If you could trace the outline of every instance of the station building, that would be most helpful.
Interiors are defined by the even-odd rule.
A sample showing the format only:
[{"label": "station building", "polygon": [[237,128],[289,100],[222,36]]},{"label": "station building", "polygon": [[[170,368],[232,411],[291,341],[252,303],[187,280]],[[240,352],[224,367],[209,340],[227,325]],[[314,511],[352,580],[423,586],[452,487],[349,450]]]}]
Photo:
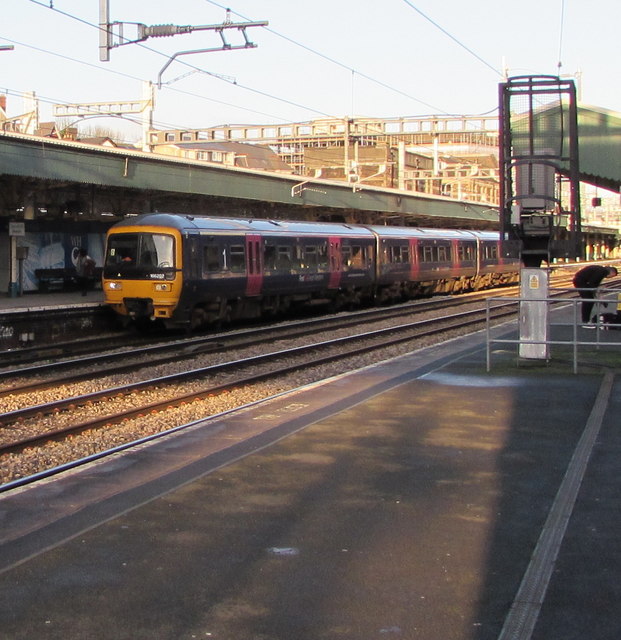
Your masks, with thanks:
[{"label": "station building", "polygon": [[[228,216],[481,229],[498,229],[498,136],[496,119],[471,117],[324,120],[280,126],[238,125],[188,131],[151,131],[148,137],[150,152],[119,144],[107,137],[80,139],[77,129],[59,130],[55,123],[37,124],[26,117],[8,118],[5,100],[0,102],[0,290],[11,296],[38,289],[41,283],[37,271],[73,268],[79,247],[84,247],[99,265],[103,263],[105,230],[124,216],[159,211]],[[593,226],[583,225],[587,241],[587,258],[610,258],[618,254],[618,227]]]}]

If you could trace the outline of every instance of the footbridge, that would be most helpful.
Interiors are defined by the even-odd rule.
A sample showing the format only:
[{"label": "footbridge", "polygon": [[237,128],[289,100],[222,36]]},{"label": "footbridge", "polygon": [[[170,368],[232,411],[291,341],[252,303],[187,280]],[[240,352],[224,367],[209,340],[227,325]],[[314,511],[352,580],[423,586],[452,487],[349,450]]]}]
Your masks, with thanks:
[{"label": "footbridge", "polygon": [[590,106],[578,106],[578,133],[580,177],[581,181],[606,189],[619,192],[621,188],[621,113]]}]

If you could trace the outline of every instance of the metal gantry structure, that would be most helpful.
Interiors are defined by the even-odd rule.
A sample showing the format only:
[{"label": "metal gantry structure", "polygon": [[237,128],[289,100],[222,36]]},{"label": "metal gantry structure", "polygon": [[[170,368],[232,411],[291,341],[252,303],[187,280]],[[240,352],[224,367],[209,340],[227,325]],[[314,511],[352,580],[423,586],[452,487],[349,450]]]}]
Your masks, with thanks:
[{"label": "metal gantry structure", "polygon": [[502,236],[505,243],[518,243],[526,267],[539,267],[543,261],[549,263],[556,258],[582,258],[584,253],[581,229],[580,196],[576,91],[573,80],[564,80],[555,76],[521,76],[508,79],[499,86],[500,123],[499,165],[500,175],[500,219]]},{"label": "metal gantry structure", "polygon": [[[111,22],[109,16],[109,0],[99,0],[99,24],[100,34],[99,43],[100,61],[109,61],[111,49],[125,45],[138,43],[154,37],[164,37],[192,33],[196,31],[214,31],[219,34],[222,41],[222,46],[188,51],[178,52],[172,56],[160,73],[160,79],[163,72],[176,57],[187,54],[253,48],[257,46],[248,39],[246,32],[247,28],[269,25],[267,21],[233,23],[230,19],[230,10],[226,9],[226,19],[222,24],[200,25],[181,25],[165,24],[149,26],[142,23],[115,21]],[[239,31],[244,39],[244,43],[239,45],[232,45],[226,39],[224,32],[232,29]],[[135,30],[135,37],[125,37],[125,31],[126,26]]]}]

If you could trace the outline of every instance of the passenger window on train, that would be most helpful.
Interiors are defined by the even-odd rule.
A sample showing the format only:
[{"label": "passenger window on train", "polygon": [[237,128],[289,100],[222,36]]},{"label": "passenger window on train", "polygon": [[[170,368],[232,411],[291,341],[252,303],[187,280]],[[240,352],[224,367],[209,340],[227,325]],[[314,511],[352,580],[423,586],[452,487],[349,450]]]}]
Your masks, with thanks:
[{"label": "passenger window on train", "polygon": [[303,263],[302,267],[307,269],[316,268],[318,263],[317,254],[317,246],[305,246],[304,249],[304,256]]},{"label": "passenger window on train", "polygon": [[355,269],[364,267],[364,256],[362,247],[358,246],[345,246],[342,248],[343,262],[345,268]]},{"label": "passenger window on train", "polygon": [[449,261],[448,254],[448,247],[444,246],[438,246],[437,249],[437,256],[438,262],[447,262]]},{"label": "passenger window on train", "polygon": [[263,267],[266,272],[276,270],[276,259],[277,255],[275,246],[265,244],[263,248]]},{"label": "passenger window on train", "polygon": [[398,264],[407,264],[409,261],[409,247],[400,245],[393,245],[391,248],[391,257],[390,262]]},{"label": "passenger window on train", "polygon": [[295,252],[292,257],[292,269],[297,271],[303,268],[304,262],[304,252],[303,247],[297,246],[295,248]]},{"label": "passenger window on train", "polygon": [[278,246],[277,249],[277,253],[276,268],[279,270],[290,271],[292,266],[291,251],[290,247],[284,246]]},{"label": "passenger window on train", "polygon": [[434,262],[434,251],[432,246],[423,246],[421,253],[421,262]]},{"label": "passenger window on train", "polygon": [[346,271],[351,265],[352,263],[352,247],[344,245],[341,248],[342,261],[343,267]]},{"label": "passenger window on train", "polygon": [[457,248],[457,255],[460,262],[470,261],[474,261],[474,247],[471,245],[459,244]]},{"label": "passenger window on train", "polygon": [[498,250],[497,245],[493,244],[495,245],[485,245],[484,256],[485,254],[485,259],[490,260],[496,260],[498,257]]},{"label": "passenger window on train", "polygon": [[229,250],[230,260],[230,271],[237,273],[242,273],[246,271],[246,266],[245,249],[243,245],[232,245]]},{"label": "passenger window on train", "polygon": [[354,248],[354,263],[357,268],[365,268],[367,263],[367,252],[365,247],[360,246]]},{"label": "passenger window on train", "polygon": [[216,272],[220,271],[220,252],[218,246],[207,246],[204,248],[203,261],[204,268],[206,272]]},{"label": "passenger window on train", "polygon": [[317,248],[317,267],[319,271],[329,271],[328,248],[327,243],[318,247]]}]

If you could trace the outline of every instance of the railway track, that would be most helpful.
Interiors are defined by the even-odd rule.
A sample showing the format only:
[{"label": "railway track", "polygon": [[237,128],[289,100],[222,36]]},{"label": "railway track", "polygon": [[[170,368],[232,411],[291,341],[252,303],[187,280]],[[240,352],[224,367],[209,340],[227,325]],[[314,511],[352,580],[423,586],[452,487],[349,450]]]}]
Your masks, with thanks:
[{"label": "railway track", "polygon": [[[125,425],[131,421],[152,422],[155,415],[169,427],[180,422],[172,414],[176,409],[189,409],[193,416],[208,417],[209,413],[200,404],[220,396],[231,397],[235,392],[269,382],[269,389],[284,389],[293,374],[301,370],[308,372],[311,368],[323,368],[330,363],[338,363],[345,370],[354,357],[368,357],[379,350],[398,349],[402,344],[428,339],[440,340],[449,333],[479,326],[485,322],[485,309],[477,308],[440,318],[429,318],[328,340],[322,340],[258,355],[124,385],[3,413],[0,417],[2,423],[0,451],[1,456],[20,456],[55,443],[75,440],[76,434],[92,433],[95,440],[102,427],[109,429],[114,425]],[[500,319],[514,312],[504,307],[496,307],[494,314]]]},{"label": "railway track", "polygon": [[[72,367],[71,361],[82,358],[82,364],[87,364],[90,356],[101,362],[119,357],[118,352],[135,349],[137,344],[144,345],[146,352],[173,350],[181,344],[198,346],[202,343],[214,342],[213,334],[207,337],[198,335],[191,338],[175,333],[160,332],[154,335],[143,335],[132,331],[118,334],[80,338],[76,340],[41,344],[36,346],[27,346],[16,349],[0,350],[0,381],[19,374],[20,370],[26,375],[32,375],[38,365],[44,371],[45,367],[61,369]],[[438,298],[431,300],[420,300],[388,308],[376,308],[355,313],[366,315],[370,318],[387,313],[407,315],[409,309],[415,308],[421,312],[439,305],[450,306],[461,303],[467,303],[490,296],[514,295],[519,288],[514,285],[498,289],[462,294],[456,297]],[[571,279],[565,275],[554,275],[554,285],[571,287]],[[271,328],[254,325],[246,331],[260,332],[269,331]],[[321,317],[297,319],[294,323],[307,322],[321,322]]]},{"label": "railway track", "polygon": [[93,366],[98,367],[97,376],[113,375],[195,358],[201,354],[220,354],[235,349],[254,347],[279,340],[300,338],[326,331],[335,331],[358,326],[410,317],[415,313],[420,314],[473,305],[487,297],[480,294],[470,298],[450,298],[406,304],[395,307],[352,312],[335,316],[302,319],[269,326],[257,326],[220,334],[168,340],[158,343],[138,347],[127,343],[123,349],[114,344],[114,350],[101,353],[99,348],[93,353],[75,357],[46,359],[42,362],[0,370],[0,397],[53,387],[60,384],[69,384],[93,377]]},{"label": "railway track", "polygon": [[[260,344],[303,339],[309,335],[322,335],[349,327],[367,327],[380,318],[385,323],[388,314],[394,320],[416,313],[416,320],[330,339],[310,341],[303,344],[199,367],[182,366],[181,371],[67,396],[61,385],[93,378],[93,370],[68,373],[63,377],[47,375],[60,368],[77,366],[75,359],[59,367],[60,362],[45,363],[11,372],[44,377],[0,392],[0,398],[23,398],[22,407],[0,413],[0,454],[13,469],[19,468],[21,457],[39,458],[26,473],[9,469],[0,479],[9,486],[30,473],[42,473],[58,464],[71,464],[75,458],[86,455],[102,455],[119,444],[127,447],[136,438],[134,424],[139,424],[139,438],[149,437],[183,423],[214,414],[241,405],[305,384],[309,379],[298,382],[299,371],[316,372],[314,379],[319,379],[398,354],[405,342],[408,351],[425,341],[442,341],[448,336],[480,328],[485,323],[485,311],[481,301],[460,298],[412,304],[403,307],[360,312],[329,318],[319,318],[271,327],[251,328],[229,334],[203,337],[140,349],[139,362],[127,363],[128,354],[105,354],[103,359],[93,358],[89,364],[99,366],[98,375],[131,371],[133,378],[138,368],[152,369],[158,361],[190,362],[200,354],[212,354],[218,349],[256,349]],[[63,398],[38,404],[29,402],[29,392],[55,387]],[[495,306],[493,315],[499,320],[515,313],[515,303]],[[83,453],[54,453],[51,462],[41,462],[50,455],[40,453],[50,449],[66,449],[68,444]],[[440,317],[436,314],[456,305],[476,308]],[[429,312],[431,307],[436,317],[418,319],[422,312]],[[105,358],[110,358],[111,370],[102,369]],[[116,434],[129,425],[130,435]],[[146,352],[155,358],[146,360]],[[110,433],[115,439],[110,447]]]}]

